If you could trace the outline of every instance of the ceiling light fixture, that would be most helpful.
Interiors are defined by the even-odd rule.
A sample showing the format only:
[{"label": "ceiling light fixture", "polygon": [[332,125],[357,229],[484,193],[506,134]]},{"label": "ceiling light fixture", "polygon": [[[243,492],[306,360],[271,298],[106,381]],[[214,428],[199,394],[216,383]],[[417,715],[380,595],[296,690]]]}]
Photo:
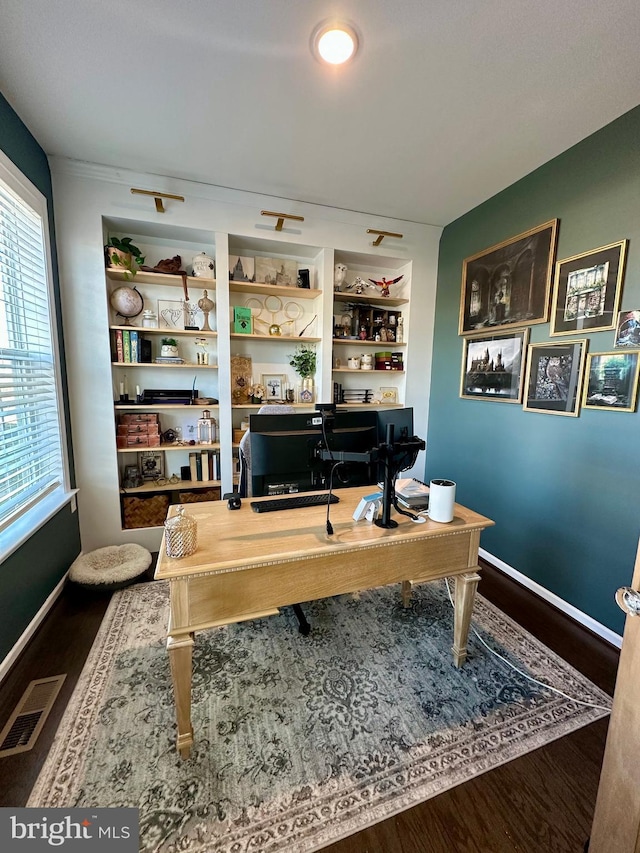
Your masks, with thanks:
[{"label": "ceiling light fixture", "polygon": [[312,53],[318,60],[333,65],[341,65],[352,59],[358,50],[359,40],[355,28],[351,25],[343,22],[329,21],[318,25],[312,33],[311,44]]}]

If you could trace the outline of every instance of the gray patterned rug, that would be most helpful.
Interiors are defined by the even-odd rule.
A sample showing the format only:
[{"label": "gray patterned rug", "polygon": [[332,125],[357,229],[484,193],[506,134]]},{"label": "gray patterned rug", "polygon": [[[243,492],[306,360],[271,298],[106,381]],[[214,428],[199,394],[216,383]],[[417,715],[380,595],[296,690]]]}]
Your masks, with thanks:
[{"label": "gray patterned rug", "polygon": [[[301,637],[292,613],[198,633],[194,655],[193,714],[195,741],[190,758],[183,762],[176,753],[173,698],[164,634],[167,617],[167,585],[149,582],[116,592],[28,805],[40,807],[140,807],[141,849],[144,853],[279,851],[307,853],[373,824],[603,716],[607,711],[578,704],[529,681],[489,653],[472,633],[468,662],[459,670],[452,664],[452,611],[444,582],[415,588],[411,609],[402,608],[399,585],[304,605],[313,630],[309,638]],[[609,697],[479,596],[473,623],[480,636],[521,669],[580,700],[608,707]]]}]

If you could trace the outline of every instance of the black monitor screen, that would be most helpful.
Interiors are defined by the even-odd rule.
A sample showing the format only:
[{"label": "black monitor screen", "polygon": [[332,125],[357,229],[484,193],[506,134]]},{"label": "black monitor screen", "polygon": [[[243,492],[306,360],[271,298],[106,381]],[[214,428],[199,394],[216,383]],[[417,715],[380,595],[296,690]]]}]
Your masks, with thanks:
[{"label": "black monitor screen", "polygon": [[[323,414],[319,412],[272,415],[251,415],[250,422],[252,492],[255,496],[328,489],[333,470],[332,484],[335,489],[375,483],[377,478],[377,466],[365,457],[378,443],[378,424],[376,413],[372,411],[358,412],[340,411],[333,414]],[[363,454],[363,461],[340,461],[340,453]]]}]

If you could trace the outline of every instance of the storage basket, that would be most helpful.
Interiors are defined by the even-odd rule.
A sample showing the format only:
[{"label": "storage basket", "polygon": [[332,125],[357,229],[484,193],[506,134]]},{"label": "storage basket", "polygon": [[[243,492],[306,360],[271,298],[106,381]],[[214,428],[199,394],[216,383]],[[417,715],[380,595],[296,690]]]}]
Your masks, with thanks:
[{"label": "storage basket", "polygon": [[151,527],[158,527],[164,524],[169,506],[169,496],[164,494],[153,495],[141,497],[128,495],[122,498],[123,514],[123,527],[127,529]]},{"label": "storage basket", "polygon": [[216,501],[220,499],[220,488],[215,488],[198,491],[183,491],[179,492],[179,501],[181,504],[205,501]]}]

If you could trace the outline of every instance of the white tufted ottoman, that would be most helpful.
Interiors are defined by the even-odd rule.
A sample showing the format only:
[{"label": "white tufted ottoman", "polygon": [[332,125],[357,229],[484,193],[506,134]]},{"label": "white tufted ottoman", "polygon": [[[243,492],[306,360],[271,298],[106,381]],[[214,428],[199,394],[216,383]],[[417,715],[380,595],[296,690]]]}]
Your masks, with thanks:
[{"label": "white tufted ottoman", "polygon": [[136,581],[148,568],[152,559],[150,552],[143,547],[136,544],[126,544],[118,546],[107,546],[79,556],[73,563],[69,572],[69,580],[87,589],[98,591],[113,591],[124,587]]}]

